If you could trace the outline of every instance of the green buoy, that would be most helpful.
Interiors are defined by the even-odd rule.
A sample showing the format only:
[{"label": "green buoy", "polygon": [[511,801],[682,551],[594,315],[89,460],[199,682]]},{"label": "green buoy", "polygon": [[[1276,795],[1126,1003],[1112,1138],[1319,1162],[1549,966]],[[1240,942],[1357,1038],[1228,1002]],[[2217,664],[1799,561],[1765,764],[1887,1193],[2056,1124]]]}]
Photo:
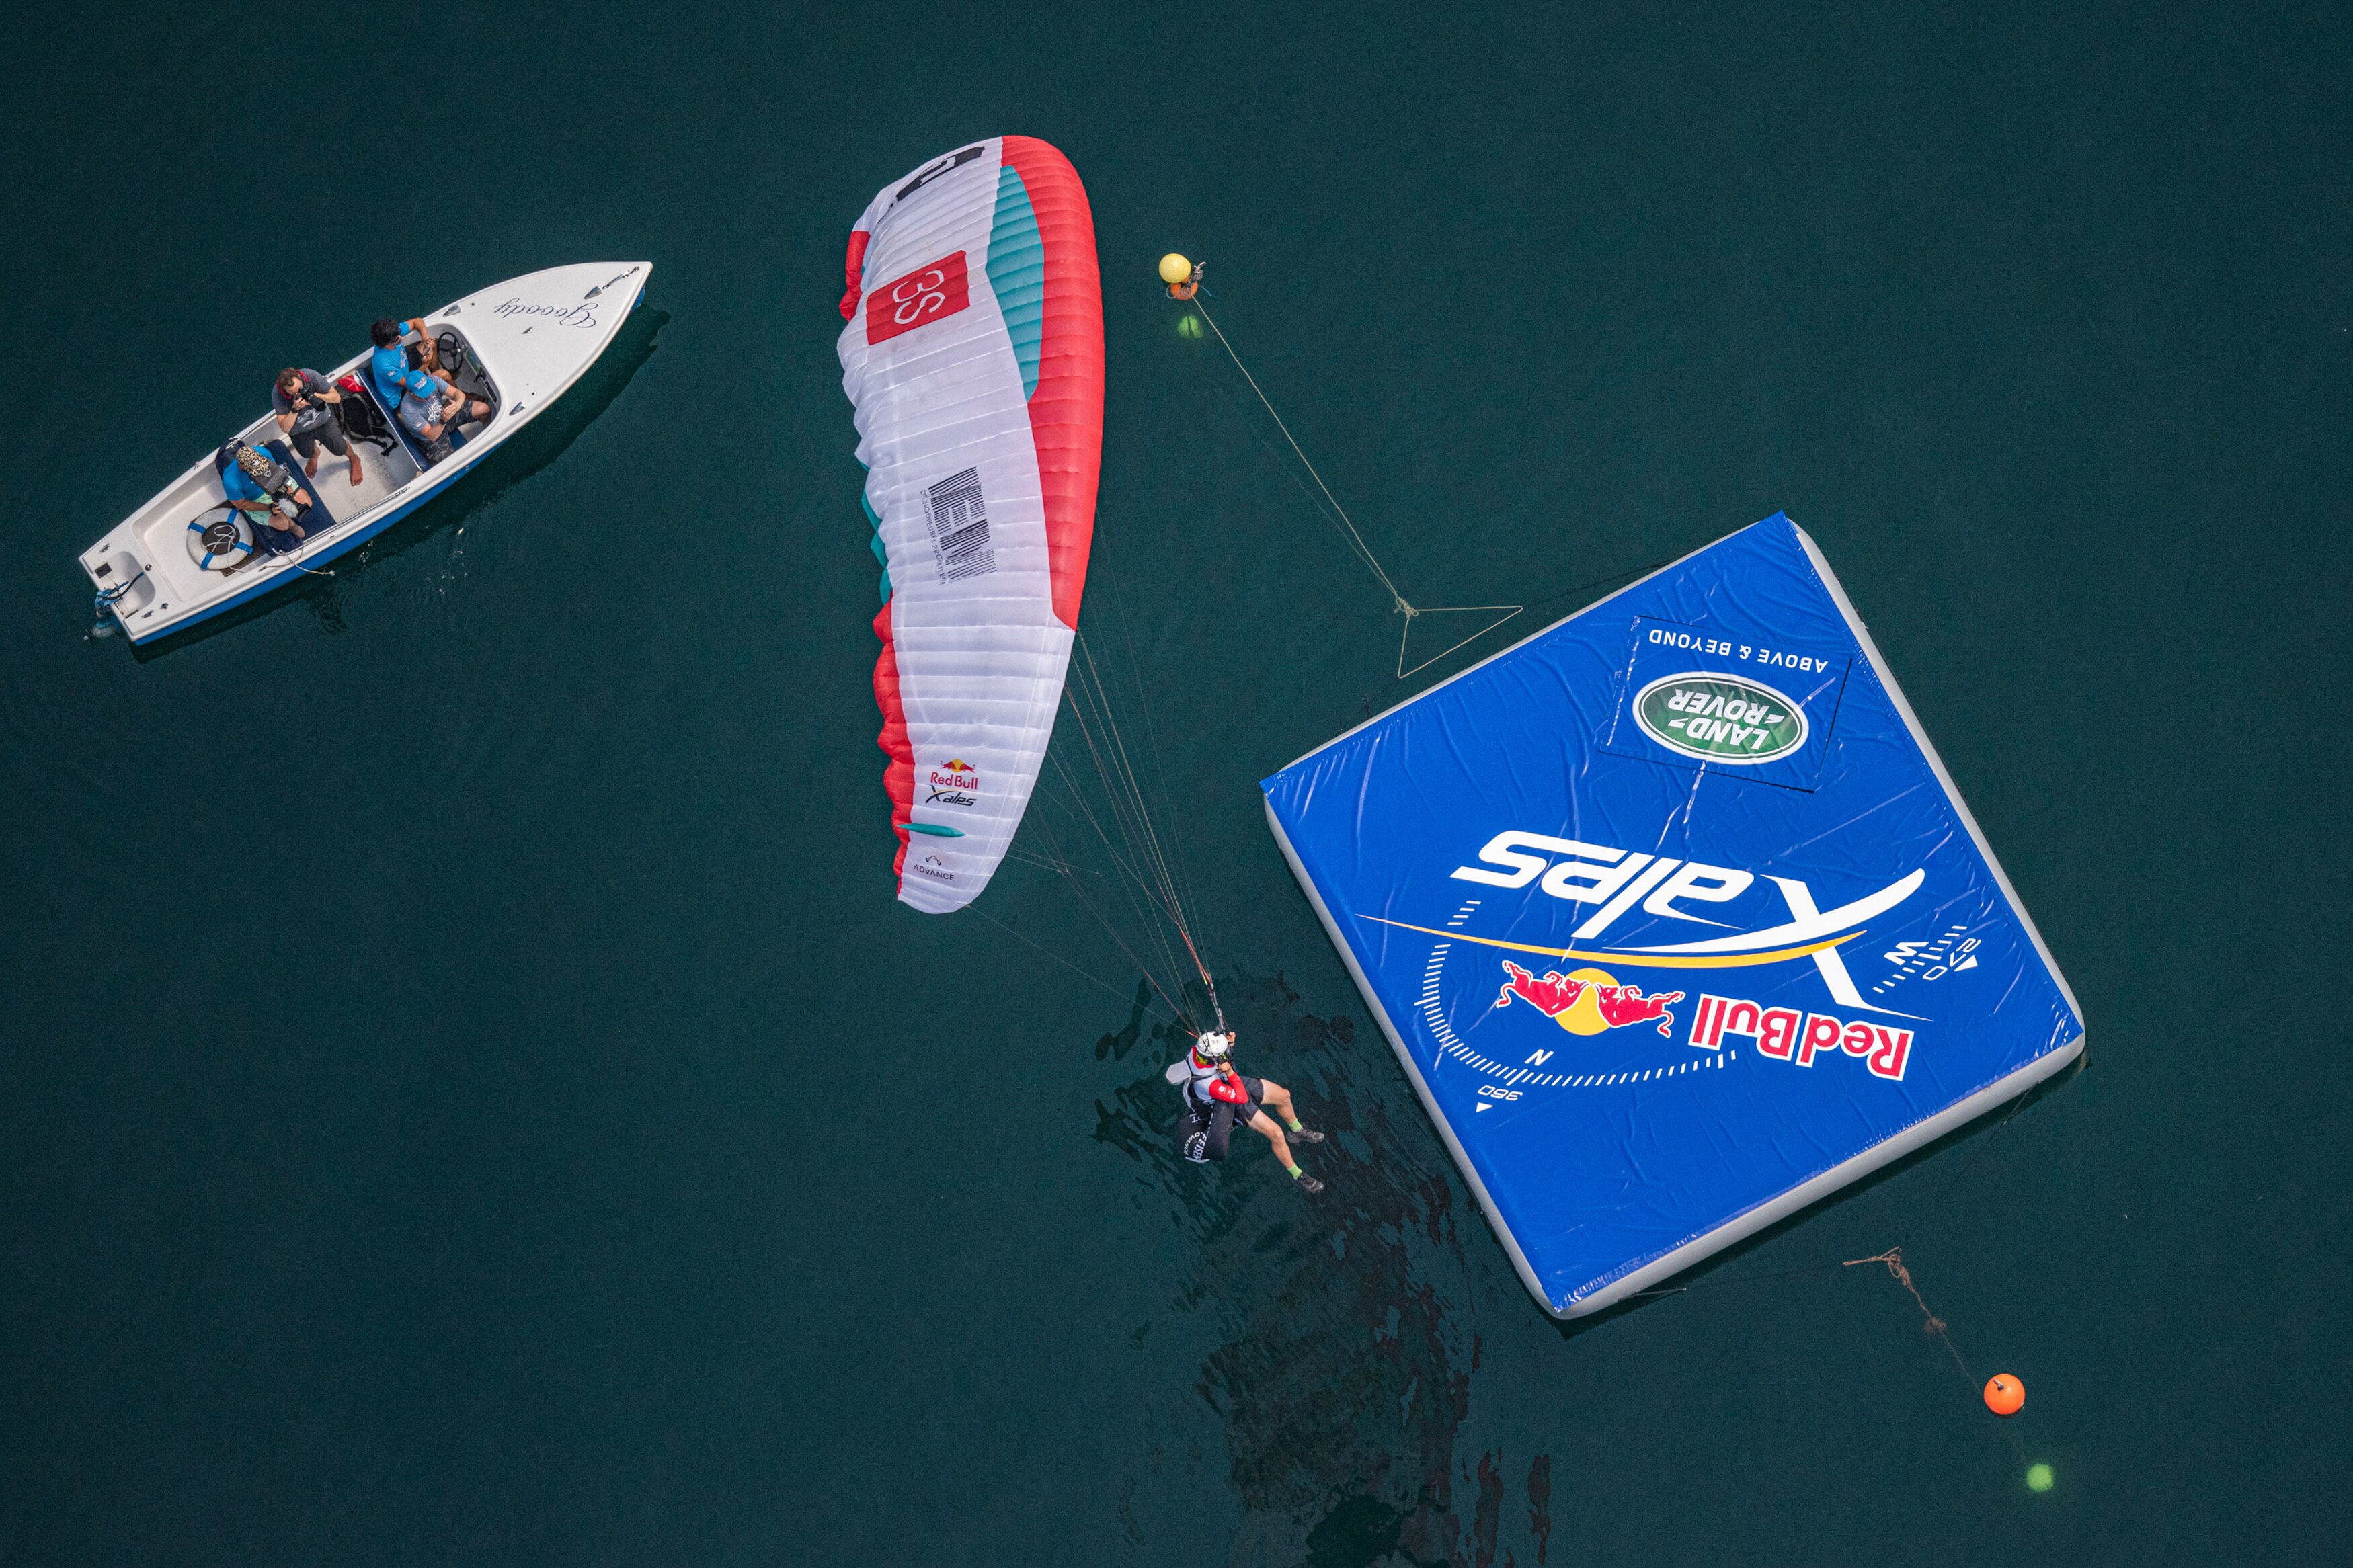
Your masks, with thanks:
[{"label": "green buoy", "polygon": [[1189,340],[1198,340],[1202,335],[1202,330],[1198,317],[1187,312],[1180,318],[1177,330],[1180,337]]},{"label": "green buoy", "polygon": [[2029,1467],[2026,1475],[2026,1483],[2031,1491],[2044,1494],[2052,1489],[2055,1479],[2052,1467],[2046,1463],[2036,1463]]}]

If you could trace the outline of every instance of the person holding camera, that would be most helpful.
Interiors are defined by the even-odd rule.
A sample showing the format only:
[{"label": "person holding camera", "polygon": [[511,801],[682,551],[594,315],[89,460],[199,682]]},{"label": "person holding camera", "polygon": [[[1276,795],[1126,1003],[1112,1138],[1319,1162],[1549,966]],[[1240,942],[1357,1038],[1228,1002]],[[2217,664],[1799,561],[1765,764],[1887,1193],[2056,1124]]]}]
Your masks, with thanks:
[{"label": "person holding camera", "polygon": [[289,437],[295,451],[303,458],[305,477],[316,478],[319,465],[319,447],[323,443],[330,452],[348,459],[349,483],[357,487],[364,477],[360,455],[346,439],[333,405],[342,402],[342,395],[328,380],[314,371],[290,367],[280,371],[272,388],[272,405],[280,428]]},{"label": "person holding camera", "polygon": [[253,531],[255,545],[265,553],[286,553],[297,550],[308,536],[301,520],[314,504],[313,498],[264,452],[239,439],[232,439],[216,453],[215,460],[227,506],[244,514]]}]

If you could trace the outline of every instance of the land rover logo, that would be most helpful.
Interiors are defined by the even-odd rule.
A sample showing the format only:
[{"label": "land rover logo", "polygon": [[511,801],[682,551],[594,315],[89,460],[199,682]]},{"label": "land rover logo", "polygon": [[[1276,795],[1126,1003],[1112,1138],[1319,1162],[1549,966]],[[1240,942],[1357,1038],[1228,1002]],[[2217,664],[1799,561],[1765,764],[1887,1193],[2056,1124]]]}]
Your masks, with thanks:
[{"label": "land rover logo", "polygon": [[1802,746],[1809,732],[1804,712],[1779,691],[1757,682],[1719,674],[1687,672],[1653,680],[1638,693],[1633,709],[1638,723],[1650,737],[1674,752],[1700,760],[1730,764],[1755,764],[1786,756]]}]

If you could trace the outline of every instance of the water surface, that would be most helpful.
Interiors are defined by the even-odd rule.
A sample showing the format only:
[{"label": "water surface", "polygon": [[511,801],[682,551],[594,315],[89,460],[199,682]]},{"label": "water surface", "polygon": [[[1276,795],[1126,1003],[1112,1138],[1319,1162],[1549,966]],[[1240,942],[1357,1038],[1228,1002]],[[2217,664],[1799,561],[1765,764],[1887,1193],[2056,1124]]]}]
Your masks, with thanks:
[{"label": "water surface", "polygon": [[[886,7],[848,12],[480,6],[414,25],[276,7],[234,19],[136,4],[23,21],[6,177],[20,271],[4,344],[0,911],[0,1560],[31,1563],[1488,1563],[2331,1562],[2347,1554],[2344,1007],[2348,406],[2348,31],[2343,9],[1646,12]],[[1231,366],[1182,337],[1149,269],[1166,248],[1208,258],[1215,310],[1402,588],[1422,601],[1548,600],[1787,509],[1832,560],[2084,1005],[2091,1064],[2048,1096],[1740,1252],[1692,1291],[1565,1333],[1525,1299],[1263,829],[1255,781],[1471,656],[1397,683],[1389,603],[1290,480]],[[1252,1058],[1336,1131],[1314,1205],[1256,1157],[1205,1175],[1171,1160],[1162,1048],[1124,1000],[1134,973],[1049,871],[1016,865],[971,920],[896,907],[870,679],[875,586],[833,345],[842,235],[880,183],[957,141],[1008,130],[1055,141],[1090,184],[1104,265],[1110,406],[1088,636],[1132,648],[1215,965]],[[637,334],[533,435],[324,582],[157,656],[93,640],[76,552],[252,412],[280,364],[341,363],[366,326],[543,265],[613,256],[657,264]],[[1998,1427],[1883,1271],[1823,1268],[1896,1244],[1974,1366],[2025,1379],[2027,1413]]]}]

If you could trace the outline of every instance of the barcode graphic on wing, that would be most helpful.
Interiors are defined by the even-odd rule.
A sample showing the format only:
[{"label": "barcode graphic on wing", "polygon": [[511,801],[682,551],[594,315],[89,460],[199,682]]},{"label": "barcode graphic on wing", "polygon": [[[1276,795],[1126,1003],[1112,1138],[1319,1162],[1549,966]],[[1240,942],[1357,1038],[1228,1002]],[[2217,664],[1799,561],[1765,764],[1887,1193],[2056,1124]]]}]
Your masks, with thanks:
[{"label": "barcode graphic on wing", "polygon": [[976,468],[967,468],[929,488],[926,492],[929,525],[940,582],[955,582],[993,573],[994,561],[987,516]]}]

